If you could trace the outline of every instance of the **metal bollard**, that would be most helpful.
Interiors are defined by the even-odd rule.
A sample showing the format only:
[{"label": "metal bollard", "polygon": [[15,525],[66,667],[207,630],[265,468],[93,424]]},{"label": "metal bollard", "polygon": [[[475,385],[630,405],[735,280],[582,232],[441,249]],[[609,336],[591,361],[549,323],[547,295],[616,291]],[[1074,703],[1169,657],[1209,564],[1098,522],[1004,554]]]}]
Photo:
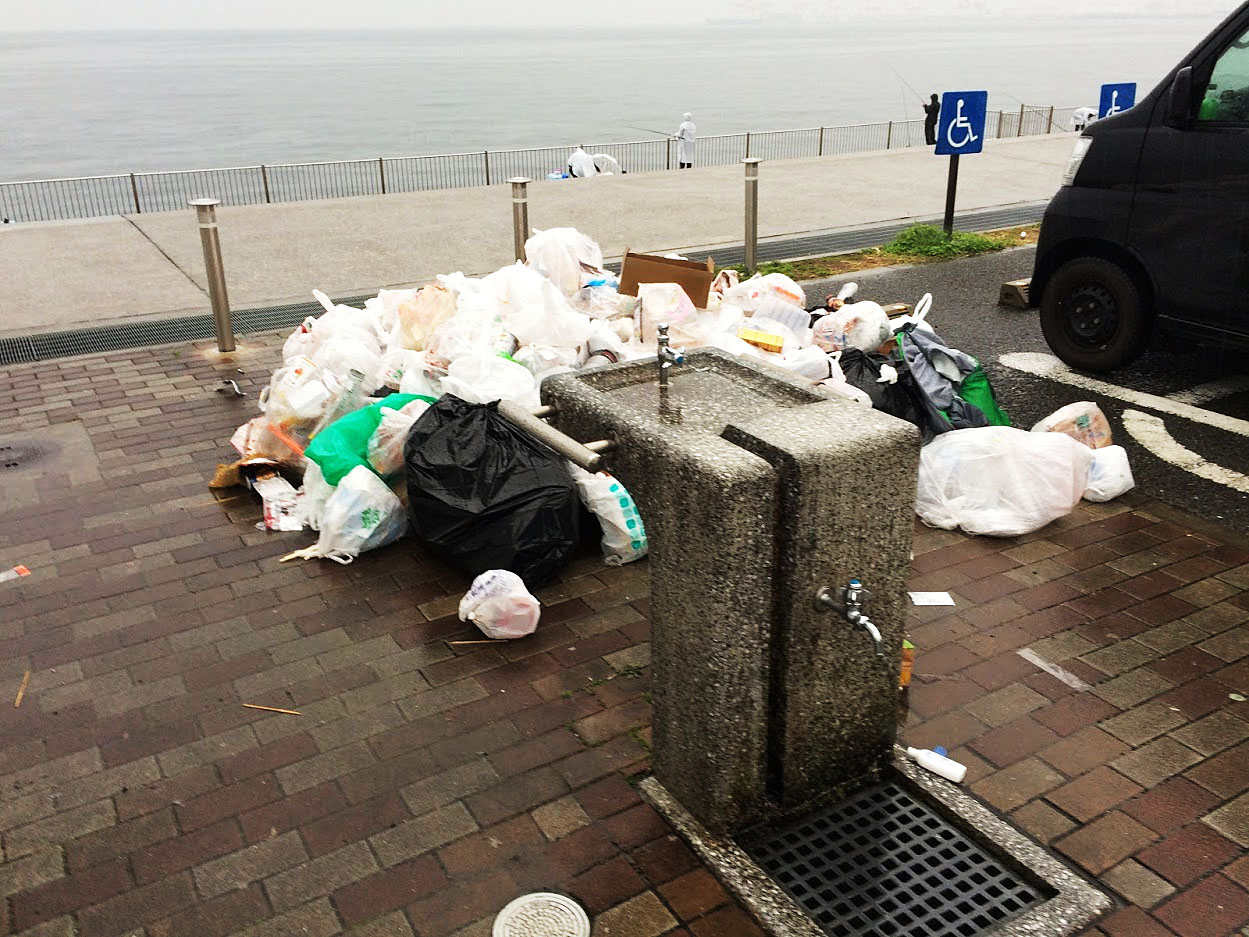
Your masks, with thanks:
[{"label": "metal bollard", "polygon": [[527,186],[532,180],[526,177],[513,177],[508,180],[512,188],[514,249],[515,259],[521,262],[525,262],[525,252],[524,247],[529,228]]},{"label": "metal bollard", "polygon": [[756,266],[758,231],[758,166],[762,159],[758,158],[749,158],[742,160],[745,167],[745,265],[749,273],[754,273]]},{"label": "metal bollard", "polygon": [[190,199],[189,204],[196,208],[198,225],[200,230],[210,297],[217,334],[217,344],[219,352],[235,351],[235,344],[215,213],[215,208],[221,201],[211,198]]}]

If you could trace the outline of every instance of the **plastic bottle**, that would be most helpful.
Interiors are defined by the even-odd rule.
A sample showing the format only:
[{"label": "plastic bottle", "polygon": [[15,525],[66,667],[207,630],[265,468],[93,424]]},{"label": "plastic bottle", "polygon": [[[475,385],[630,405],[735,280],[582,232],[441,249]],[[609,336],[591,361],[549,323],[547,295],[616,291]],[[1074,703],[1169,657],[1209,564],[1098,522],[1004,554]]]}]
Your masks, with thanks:
[{"label": "plastic bottle", "polygon": [[961,783],[966,774],[967,768],[962,764],[928,749],[918,749],[908,746],[907,753],[916,763],[930,771],[941,776],[954,783]]},{"label": "plastic bottle", "polygon": [[326,410],[325,414],[313,429],[310,438],[314,436],[343,416],[360,408],[363,402],[365,393],[363,385],[364,377],[363,372],[352,368],[349,373],[347,384],[339,394],[331,407]]}]

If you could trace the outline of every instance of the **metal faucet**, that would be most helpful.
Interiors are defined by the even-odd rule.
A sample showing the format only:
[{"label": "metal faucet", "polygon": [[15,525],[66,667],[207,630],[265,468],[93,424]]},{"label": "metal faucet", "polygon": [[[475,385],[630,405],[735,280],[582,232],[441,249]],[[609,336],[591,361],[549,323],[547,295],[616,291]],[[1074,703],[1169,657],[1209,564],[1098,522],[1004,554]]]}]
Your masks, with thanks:
[{"label": "metal faucet", "polygon": [[669,347],[668,324],[662,323],[657,326],[658,334],[658,347],[657,352],[659,367],[659,386],[665,390],[669,384],[669,371],[673,365],[684,363],[683,353]]},{"label": "metal faucet", "polygon": [[815,604],[818,609],[831,611],[841,614],[856,628],[866,631],[874,643],[875,654],[877,658],[884,658],[882,635],[879,630],[862,611],[862,607],[871,598],[871,593],[863,588],[860,580],[856,577],[851,579],[848,585],[838,590],[840,603],[829,588],[824,588],[816,595]]}]

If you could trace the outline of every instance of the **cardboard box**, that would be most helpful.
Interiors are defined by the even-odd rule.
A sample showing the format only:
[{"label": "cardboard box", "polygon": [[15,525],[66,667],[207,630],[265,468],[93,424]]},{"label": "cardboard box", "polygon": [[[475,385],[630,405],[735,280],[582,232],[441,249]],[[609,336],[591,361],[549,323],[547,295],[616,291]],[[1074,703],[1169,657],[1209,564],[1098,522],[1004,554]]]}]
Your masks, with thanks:
[{"label": "cardboard box", "polygon": [[714,262],[709,256],[704,263],[671,259],[660,256],[635,253],[626,249],[622,262],[618,292],[625,295],[637,296],[637,288],[640,283],[676,283],[683,289],[697,308],[706,308],[712,283],[714,279]]}]

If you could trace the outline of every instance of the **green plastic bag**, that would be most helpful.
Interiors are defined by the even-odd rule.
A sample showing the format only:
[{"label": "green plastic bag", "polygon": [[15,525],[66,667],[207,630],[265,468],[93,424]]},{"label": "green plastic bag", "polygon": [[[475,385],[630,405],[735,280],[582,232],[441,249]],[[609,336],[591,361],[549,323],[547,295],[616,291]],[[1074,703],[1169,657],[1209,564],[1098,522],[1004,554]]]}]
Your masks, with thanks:
[{"label": "green plastic bag", "polygon": [[352,469],[362,465],[373,471],[367,457],[368,442],[380,423],[383,409],[398,410],[417,399],[433,404],[435,399],[425,395],[396,393],[366,407],[348,414],[331,424],[315,436],[307,447],[304,454],[319,466],[327,483],[335,487]]},{"label": "green plastic bag", "polygon": [[984,415],[990,425],[999,426],[1011,426],[1009,416],[999,405],[983,368],[978,365],[975,369],[967,374],[959,386],[958,393],[963,400],[979,409]]}]

